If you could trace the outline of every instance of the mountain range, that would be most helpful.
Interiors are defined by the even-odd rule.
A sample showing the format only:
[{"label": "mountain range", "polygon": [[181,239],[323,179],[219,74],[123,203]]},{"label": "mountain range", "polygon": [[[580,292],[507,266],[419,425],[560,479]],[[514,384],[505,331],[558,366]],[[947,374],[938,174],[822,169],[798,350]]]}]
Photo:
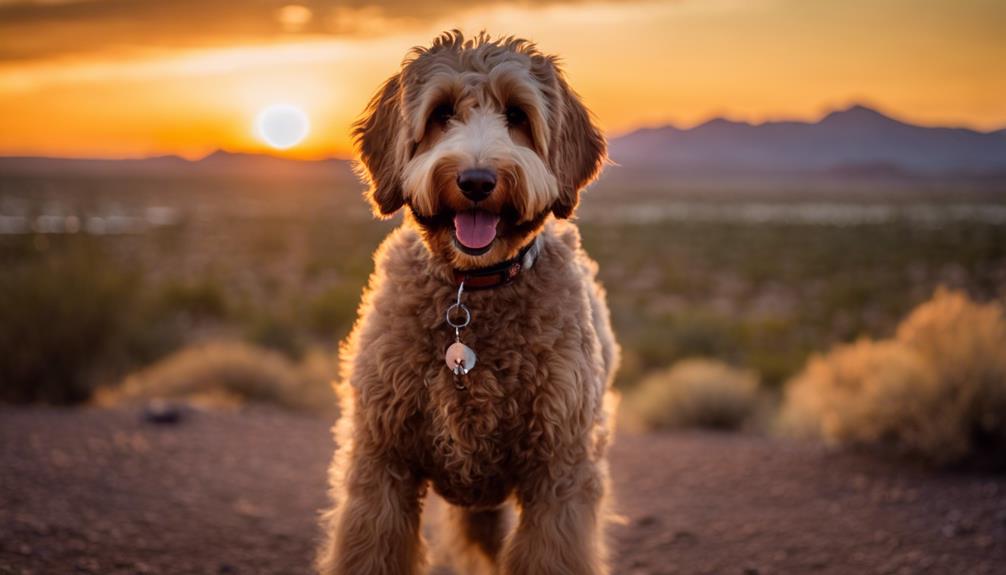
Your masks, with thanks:
[{"label": "mountain range", "polygon": [[982,132],[964,128],[926,127],[905,123],[862,105],[856,105],[829,113],[817,122],[782,121],[753,124],[718,118],[689,129],[672,126],[640,129],[611,140],[609,154],[615,163],[624,167],[670,172],[859,173],[934,175],[981,175],[1006,173],[1006,130]]},{"label": "mountain range", "polygon": [[[754,124],[717,118],[686,130],[672,125],[639,129],[609,140],[609,155],[622,173],[644,173],[650,176],[696,175],[779,174],[842,176],[1006,176],[1006,129],[984,132],[963,128],[917,126],[895,119],[866,106],[856,105],[829,113],[817,122],[777,121]],[[218,151],[196,161],[173,156],[118,160],[101,160],[27,157],[1,157],[1,173],[68,174],[202,175],[242,175],[256,177],[306,177],[354,179],[350,161],[338,158],[304,161],[264,155]]]}]

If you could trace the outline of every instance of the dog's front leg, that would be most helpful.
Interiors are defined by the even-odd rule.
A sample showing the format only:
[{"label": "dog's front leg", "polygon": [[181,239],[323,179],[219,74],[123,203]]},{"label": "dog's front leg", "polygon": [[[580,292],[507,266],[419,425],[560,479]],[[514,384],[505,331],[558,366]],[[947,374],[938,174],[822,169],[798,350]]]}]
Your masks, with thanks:
[{"label": "dog's front leg", "polygon": [[518,494],[521,516],[517,527],[504,548],[502,564],[504,575],[603,575],[607,573],[605,546],[602,533],[603,505],[607,482],[606,469],[602,463],[585,461],[553,475],[543,468],[530,484],[519,489]]},{"label": "dog's front leg", "polygon": [[321,575],[417,575],[425,570],[425,551],[419,530],[421,510],[421,482],[409,472],[383,459],[380,454],[346,446],[347,452],[338,454],[332,471],[336,506],[327,517],[328,539],[322,550],[318,565]]}]

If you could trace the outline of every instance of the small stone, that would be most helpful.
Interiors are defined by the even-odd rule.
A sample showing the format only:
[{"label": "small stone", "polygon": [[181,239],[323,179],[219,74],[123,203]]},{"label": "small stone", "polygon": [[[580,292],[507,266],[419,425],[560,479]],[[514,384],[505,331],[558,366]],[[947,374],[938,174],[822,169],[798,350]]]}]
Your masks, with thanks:
[{"label": "small stone", "polygon": [[973,521],[967,520],[962,520],[957,526],[958,533],[961,535],[969,535],[974,534],[977,530],[976,526]]},{"label": "small stone", "polygon": [[670,539],[670,543],[693,543],[698,540],[698,536],[694,533],[690,531],[686,530],[681,530],[674,532]]},{"label": "small stone", "polygon": [[660,519],[655,516],[651,515],[643,515],[636,520],[636,524],[641,527],[646,527],[658,524]]},{"label": "small stone", "polygon": [[149,423],[160,424],[177,424],[182,420],[183,414],[182,408],[177,404],[167,401],[158,399],[154,399],[147,403],[143,411],[143,420]]}]

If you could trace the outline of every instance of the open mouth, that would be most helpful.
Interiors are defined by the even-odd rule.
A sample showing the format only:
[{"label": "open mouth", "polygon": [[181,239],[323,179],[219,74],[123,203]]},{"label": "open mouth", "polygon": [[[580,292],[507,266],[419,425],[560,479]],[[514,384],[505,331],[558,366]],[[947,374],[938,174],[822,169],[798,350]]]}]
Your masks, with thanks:
[{"label": "open mouth", "polygon": [[499,215],[478,209],[474,209],[457,213],[454,217],[454,226],[455,242],[460,250],[470,255],[481,255],[489,251],[496,236],[496,228],[500,219]]}]

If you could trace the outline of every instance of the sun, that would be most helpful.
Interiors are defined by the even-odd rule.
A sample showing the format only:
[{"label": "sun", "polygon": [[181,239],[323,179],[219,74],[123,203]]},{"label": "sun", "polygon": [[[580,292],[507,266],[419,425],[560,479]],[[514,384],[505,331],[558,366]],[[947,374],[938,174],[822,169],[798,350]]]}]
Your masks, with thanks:
[{"label": "sun", "polygon": [[262,109],[256,116],[254,126],[256,136],[267,145],[277,150],[286,150],[302,142],[309,132],[310,124],[307,115],[298,107],[287,104],[274,104]]}]

